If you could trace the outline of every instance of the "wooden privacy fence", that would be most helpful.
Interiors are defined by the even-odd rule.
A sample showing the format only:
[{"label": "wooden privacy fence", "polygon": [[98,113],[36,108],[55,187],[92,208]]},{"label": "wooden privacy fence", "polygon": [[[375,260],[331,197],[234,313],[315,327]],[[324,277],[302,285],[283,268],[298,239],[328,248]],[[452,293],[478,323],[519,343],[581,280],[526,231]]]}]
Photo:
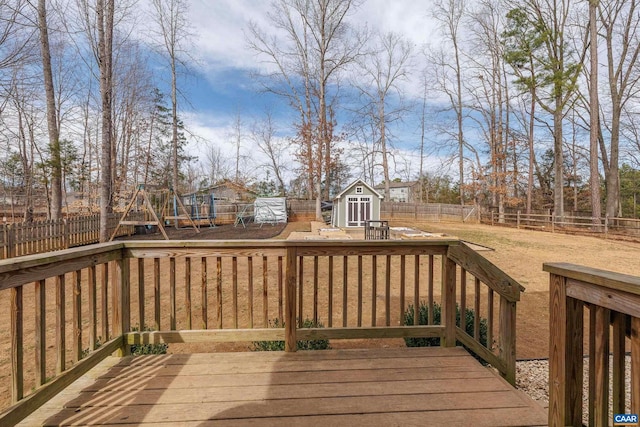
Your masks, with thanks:
[{"label": "wooden privacy fence", "polygon": [[629,218],[611,218],[607,217],[599,218],[599,225],[594,225],[594,218],[586,216],[571,216],[565,215],[562,219],[556,218],[555,214],[551,213],[541,214],[528,214],[518,211],[501,213],[495,212],[483,213],[481,216],[481,222],[487,224],[520,228],[525,228],[546,229],[553,232],[562,229],[576,229],[590,232],[591,233],[616,233],[636,235],[640,235],[640,220]]},{"label": "wooden privacy fence", "polygon": [[[0,224],[0,236],[2,240],[0,244],[0,257],[3,259],[70,248],[99,242],[99,215],[90,215],[86,216],[72,216],[58,220],[48,220],[6,224]],[[118,237],[132,235],[134,231],[134,226],[122,226],[118,231]],[[108,230],[114,230],[118,222],[119,216],[113,213],[108,220]]]},{"label": "wooden privacy fence", "polygon": [[[446,239],[422,242],[358,241],[341,242],[285,241],[137,241],[100,244],[0,262],[0,297],[10,295],[11,337],[1,337],[11,355],[10,374],[0,376],[11,380],[0,393],[10,394],[15,405],[0,414],[0,425],[20,420],[113,352],[126,353],[129,345],[196,342],[282,340],[287,351],[296,351],[298,339],[352,339],[428,337],[439,338],[442,346],[455,346],[457,340],[494,367],[511,383],[515,383],[515,319],[521,286],[484,258],[457,240]],[[424,322],[419,322],[421,304],[429,308]],[[435,320],[436,306],[441,307],[441,322]],[[312,329],[303,327],[306,318],[314,321]],[[413,315],[413,324],[404,326],[409,313]],[[25,307],[25,299],[33,302],[35,308]],[[457,319],[456,310],[466,314]]]},{"label": "wooden privacy fence", "polygon": [[[544,270],[550,273],[550,301],[549,426],[581,426],[587,421],[589,426],[608,426],[614,414],[640,414],[640,278],[576,265],[561,263],[544,264]],[[585,330],[588,335],[588,380],[583,377]],[[625,367],[626,350],[630,350],[631,365],[630,380],[630,390],[626,390],[625,379],[628,373]],[[583,384],[588,384],[588,414],[583,414]],[[584,324],[585,312],[588,312],[588,328]],[[626,391],[630,391],[631,401],[626,400]]]},{"label": "wooden privacy fence", "polygon": [[408,203],[386,202],[381,202],[381,211],[380,213],[381,219],[390,220],[413,220],[432,221],[436,222],[443,221],[448,221],[477,222],[476,206],[466,205],[440,204],[428,203]]}]

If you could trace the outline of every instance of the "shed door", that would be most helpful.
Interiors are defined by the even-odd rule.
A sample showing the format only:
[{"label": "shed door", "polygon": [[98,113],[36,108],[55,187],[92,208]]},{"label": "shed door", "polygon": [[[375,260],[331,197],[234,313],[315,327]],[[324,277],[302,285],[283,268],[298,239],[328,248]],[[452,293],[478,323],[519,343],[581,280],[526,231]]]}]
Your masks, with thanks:
[{"label": "shed door", "polygon": [[347,227],[353,227],[364,226],[364,222],[371,219],[372,201],[371,196],[351,196],[347,198]]}]

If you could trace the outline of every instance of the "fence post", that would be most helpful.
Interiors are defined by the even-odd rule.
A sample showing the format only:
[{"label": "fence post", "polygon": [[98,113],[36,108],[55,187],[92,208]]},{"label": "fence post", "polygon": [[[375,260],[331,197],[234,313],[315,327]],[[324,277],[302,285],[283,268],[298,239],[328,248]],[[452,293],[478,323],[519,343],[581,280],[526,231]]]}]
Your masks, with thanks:
[{"label": "fence post", "polygon": [[297,326],[296,311],[296,281],[297,277],[296,262],[297,252],[295,247],[287,247],[286,253],[285,282],[286,289],[285,292],[286,296],[285,303],[285,352],[293,352],[297,351],[297,343],[296,330]]},{"label": "fence post", "polygon": [[521,228],[520,227],[520,210],[518,210],[517,213],[517,229]]},{"label": "fence post", "polygon": [[604,225],[604,229],[605,237],[608,237],[608,230],[609,218],[608,213],[605,217]]},{"label": "fence post", "polygon": [[11,258],[15,257],[15,233],[13,225],[5,225],[5,232],[6,240],[5,238],[6,248],[5,253],[7,258]]},{"label": "fence post", "polygon": [[70,240],[68,223],[67,219],[62,219],[61,221],[63,240],[63,249],[67,249],[71,246],[69,241]]},{"label": "fence post", "polygon": [[555,231],[555,213],[554,211],[551,215],[551,230],[553,234]]}]

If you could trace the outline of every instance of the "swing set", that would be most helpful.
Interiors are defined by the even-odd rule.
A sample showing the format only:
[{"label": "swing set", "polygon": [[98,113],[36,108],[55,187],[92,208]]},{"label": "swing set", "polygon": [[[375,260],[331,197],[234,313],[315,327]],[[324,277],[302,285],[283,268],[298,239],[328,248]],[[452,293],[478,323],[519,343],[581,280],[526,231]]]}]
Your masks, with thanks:
[{"label": "swing set", "polygon": [[[159,193],[152,193],[150,198],[144,184],[138,184],[113,233],[110,239],[111,242],[117,234],[120,227],[125,225],[142,226],[149,228],[156,226],[166,240],[170,240],[164,228],[173,219],[175,228],[179,228],[179,221],[188,221],[193,229],[199,234],[199,229],[193,220],[194,218],[198,220],[207,219],[212,227],[215,226],[215,204],[213,194],[210,195],[210,199],[206,211],[207,211],[206,218],[200,213],[197,204],[192,204],[190,214],[175,191],[171,188],[164,190]],[[140,220],[131,220],[127,218],[131,212],[144,212],[144,219]],[[160,218],[156,213],[157,211],[161,212]],[[168,215],[171,211],[174,215]],[[160,206],[160,209],[155,209]]]}]

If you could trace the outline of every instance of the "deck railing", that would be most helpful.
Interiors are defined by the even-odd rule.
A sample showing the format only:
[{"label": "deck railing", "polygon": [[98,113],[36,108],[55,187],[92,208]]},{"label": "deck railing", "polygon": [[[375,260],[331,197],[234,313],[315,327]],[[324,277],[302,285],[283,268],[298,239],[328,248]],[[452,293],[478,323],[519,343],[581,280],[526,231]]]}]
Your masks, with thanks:
[{"label": "deck railing", "polygon": [[[610,424],[615,414],[640,414],[640,278],[576,265],[561,263],[544,264],[544,270],[550,273],[550,329],[549,426],[581,426],[587,417],[589,426],[606,426]],[[585,330],[588,338],[588,379],[583,378]],[[625,384],[626,375],[625,358],[628,350],[631,358],[630,391]],[[583,414],[583,384],[588,384],[588,414]],[[584,324],[585,312],[588,312],[588,328]],[[625,398],[629,390],[631,397],[630,401]]]},{"label": "deck railing", "polygon": [[[455,346],[457,340],[501,372],[508,381],[515,383],[515,312],[522,287],[480,255],[457,240],[428,241],[232,241],[140,241],[108,243],[0,261],[0,301],[10,302],[11,347],[10,385],[4,384],[6,395],[10,387],[13,405],[0,415],[0,424],[15,422],[31,412],[113,352],[126,355],[129,345],[140,344],[283,340],[287,351],[296,351],[297,340],[438,337],[442,346]],[[473,333],[467,333],[468,315],[456,316],[456,305],[462,314],[473,308]],[[429,308],[426,326],[418,323],[420,303]],[[405,315],[412,306],[414,324],[405,326]],[[434,321],[435,306],[441,305],[441,322]],[[305,319],[313,320],[314,328],[302,328]],[[481,324],[486,324],[486,342],[482,339]],[[268,327],[276,318],[281,328]]]}]

